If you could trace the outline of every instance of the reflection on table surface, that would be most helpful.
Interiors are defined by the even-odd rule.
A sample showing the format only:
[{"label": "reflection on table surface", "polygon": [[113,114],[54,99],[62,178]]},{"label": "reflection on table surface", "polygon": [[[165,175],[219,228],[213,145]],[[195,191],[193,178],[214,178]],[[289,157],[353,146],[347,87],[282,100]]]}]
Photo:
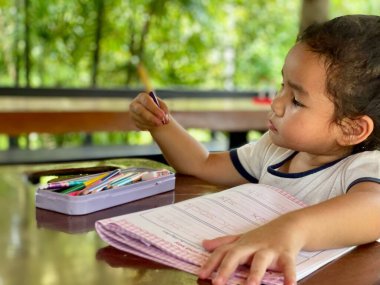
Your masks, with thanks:
[{"label": "reflection on table surface", "polygon": [[[34,197],[37,186],[29,182],[28,177],[37,177],[30,174],[46,170],[101,166],[112,166],[161,167],[163,166],[153,161],[135,160],[113,160],[105,162],[96,162],[44,165],[16,166],[0,166],[0,230],[1,234],[0,243],[2,251],[0,262],[0,284],[25,285],[45,285],[56,284],[61,285],[102,284],[148,284],[180,285],[185,284],[211,284],[207,281],[197,280],[196,276],[155,263],[120,251],[105,244],[94,231],[94,224],[96,220],[177,202],[193,197],[222,190],[225,188],[212,185],[189,176],[177,175],[175,190],[87,215],[79,216],[69,216],[41,209],[35,209]],[[379,284],[380,252],[380,245],[375,243],[360,247],[342,258],[320,270],[299,283],[308,285],[315,284]]]},{"label": "reflection on table surface", "polygon": [[[0,285],[5,284],[19,285],[70,284],[197,284],[197,278],[192,275],[152,263],[150,267],[144,267],[149,262],[132,256],[129,260],[128,267],[114,267],[108,263],[108,259],[99,258],[102,249],[107,246],[94,231],[94,224],[96,220],[168,204],[201,194],[217,191],[221,189],[190,177],[180,177],[177,181],[177,186],[182,192],[172,191],[83,216],[70,216],[41,209],[36,209],[34,203],[34,197],[37,186],[32,184],[28,180],[28,175],[45,170],[68,168],[100,166],[108,165],[160,167],[159,163],[143,160],[116,160],[112,161],[64,164],[25,166],[6,166],[0,167],[0,230],[1,234],[0,243],[2,250],[0,261]],[[125,258],[123,252],[121,257]]]}]

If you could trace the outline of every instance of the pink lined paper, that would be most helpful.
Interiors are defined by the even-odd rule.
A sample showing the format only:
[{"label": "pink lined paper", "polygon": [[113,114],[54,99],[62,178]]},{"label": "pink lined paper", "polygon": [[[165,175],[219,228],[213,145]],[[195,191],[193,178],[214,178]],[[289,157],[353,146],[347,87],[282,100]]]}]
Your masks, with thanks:
[{"label": "pink lined paper", "polygon": [[[197,274],[202,264],[207,260],[209,253],[205,251],[201,245],[202,240],[230,234],[239,234],[255,228],[287,212],[302,208],[306,205],[286,192],[271,186],[252,184],[246,184],[216,193],[153,209],[98,221],[96,223],[96,229],[101,238],[109,244],[119,249],[193,274]],[[301,252],[297,258],[297,280],[298,280],[347,251],[348,249],[315,252],[311,253]],[[283,284],[283,277],[281,273],[267,271],[262,283],[269,285],[278,285]],[[241,284],[247,276],[249,268],[242,266],[237,269],[233,277],[229,280],[229,284]]]}]

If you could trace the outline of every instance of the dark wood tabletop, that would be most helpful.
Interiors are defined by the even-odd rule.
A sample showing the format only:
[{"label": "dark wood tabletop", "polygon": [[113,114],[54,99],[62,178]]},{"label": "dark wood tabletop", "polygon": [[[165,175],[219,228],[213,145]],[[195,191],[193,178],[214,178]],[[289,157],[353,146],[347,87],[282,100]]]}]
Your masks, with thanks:
[{"label": "dark wood tabletop", "polygon": [[[135,166],[156,166],[155,162],[144,160],[114,160],[103,162],[89,162],[47,165],[5,166],[0,167],[0,234],[1,257],[0,262],[0,284],[29,285],[53,284],[62,285],[100,284],[129,285],[152,285],[211,284],[207,281],[198,280],[196,276],[149,261],[120,251],[105,244],[94,231],[94,224],[96,220],[168,204],[225,189],[223,187],[215,186],[193,177],[177,174],[175,190],[83,216],[70,216],[35,208],[35,193],[40,176],[48,176],[53,174],[46,170],[54,170],[80,168],[93,169],[93,167],[114,167],[118,165]],[[357,248],[297,283],[307,285],[321,284],[348,285],[369,285],[380,284],[380,244],[372,243]]]}]

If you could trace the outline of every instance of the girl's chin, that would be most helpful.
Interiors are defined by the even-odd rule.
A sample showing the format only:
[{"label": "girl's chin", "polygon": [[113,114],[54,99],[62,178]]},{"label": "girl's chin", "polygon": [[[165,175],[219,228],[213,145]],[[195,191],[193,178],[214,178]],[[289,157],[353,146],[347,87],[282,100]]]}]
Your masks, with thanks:
[{"label": "girl's chin", "polygon": [[288,144],[285,143],[283,138],[282,138],[278,132],[274,132],[270,130],[269,131],[269,136],[271,139],[272,143],[280,147],[287,148],[289,147]]}]

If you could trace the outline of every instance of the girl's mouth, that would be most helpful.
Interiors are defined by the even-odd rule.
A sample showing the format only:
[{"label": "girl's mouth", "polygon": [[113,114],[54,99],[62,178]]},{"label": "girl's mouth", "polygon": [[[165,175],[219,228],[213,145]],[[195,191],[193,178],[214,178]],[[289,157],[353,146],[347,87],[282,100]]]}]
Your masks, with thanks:
[{"label": "girl's mouth", "polygon": [[269,119],[268,125],[268,129],[272,131],[277,132],[277,130],[272,121],[270,120]]}]

